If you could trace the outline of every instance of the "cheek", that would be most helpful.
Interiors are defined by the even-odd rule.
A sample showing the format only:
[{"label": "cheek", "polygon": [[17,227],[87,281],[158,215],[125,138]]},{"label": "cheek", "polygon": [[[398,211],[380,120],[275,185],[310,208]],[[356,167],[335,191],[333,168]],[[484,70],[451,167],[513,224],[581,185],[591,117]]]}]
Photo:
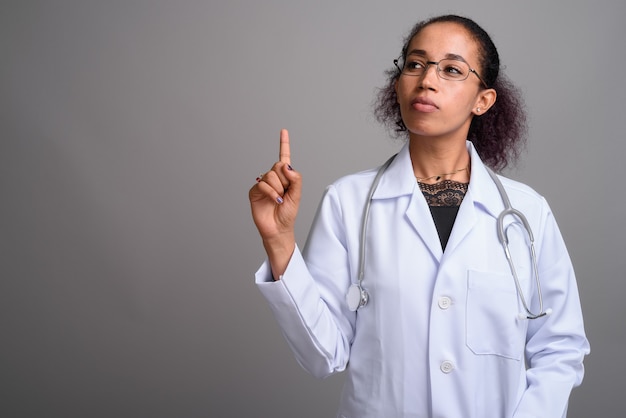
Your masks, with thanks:
[{"label": "cheek", "polygon": [[464,92],[460,92],[453,97],[453,102],[457,104],[458,109],[463,111],[470,112],[473,110],[475,103],[476,98],[472,95],[464,94]]},{"label": "cheek", "polygon": [[405,81],[401,78],[400,80],[396,81],[395,85],[395,89],[397,101],[400,104],[402,104],[403,100],[407,97],[412,89],[410,85]]}]

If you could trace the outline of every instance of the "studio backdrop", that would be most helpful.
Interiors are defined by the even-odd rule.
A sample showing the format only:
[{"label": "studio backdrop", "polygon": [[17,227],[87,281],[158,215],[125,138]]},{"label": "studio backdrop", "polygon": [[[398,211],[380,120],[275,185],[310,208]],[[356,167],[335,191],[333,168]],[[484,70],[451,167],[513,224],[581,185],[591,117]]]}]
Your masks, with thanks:
[{"label": "studio backdrop", "polygon": [[340,176],[379,165],[402,146],[373,120],[372,102],[402,44],[403,37],[416,21],[447,12],[468,15],[485,28],[497,44],[506,73],[523,92],[529,116],[530,137],[519,164],[505,173],[532,186],[550,201],[576,269],[591,351],[583,385],[572,393],[569,417],[622,417],[626,303],[624,196],[624,101],[626,97],[624,1],[424,1],[182,1],[4,0],[0,16],[0,413],[4,417],[333,417],[336,411],[343,375],[317,381],[298,366],[253,279],[265,253],[251,219],[247,194],[257,175],[277,160],[279,129],[290,129],[292,162],[304,177],[304,195],[297,223],[297,241],[302,246],[324,187]]}]

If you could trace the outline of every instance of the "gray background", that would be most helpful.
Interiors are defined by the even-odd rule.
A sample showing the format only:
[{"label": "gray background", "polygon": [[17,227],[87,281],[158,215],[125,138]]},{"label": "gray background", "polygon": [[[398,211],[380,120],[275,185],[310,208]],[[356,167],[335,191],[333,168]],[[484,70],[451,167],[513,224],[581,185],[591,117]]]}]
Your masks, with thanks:
[{"label": "gray background", "polygon": [[317,381],[298,367],[252,278],[264,255],[250,216],[246,194],[255,177],[277,158],[279,128],[291,129],[293,164],[305,178],[305,193],[298,222],[298,240],[302,245],[324,186],[341,175],[379,164],[399,147],[371,117],[371,101],[385,71],[399,53],[402,38],[414,21],[447,11],[470,15],[492,34],[510,77],[523,89],[531,120],[530,143],[521,163],[507,173],[530,184],[547,197],[556,214],[577,271],[592,354],[586,360],[587,373],[583,386],[573,392],[569,417],[622,416],[626,303],[624,239],[624,163],[623,104],[626,97],[624,1],[445,2],[379,1],[41,1],[3,1],[0,10],[0,415],[10,417],[334,417],[343,376]]}]

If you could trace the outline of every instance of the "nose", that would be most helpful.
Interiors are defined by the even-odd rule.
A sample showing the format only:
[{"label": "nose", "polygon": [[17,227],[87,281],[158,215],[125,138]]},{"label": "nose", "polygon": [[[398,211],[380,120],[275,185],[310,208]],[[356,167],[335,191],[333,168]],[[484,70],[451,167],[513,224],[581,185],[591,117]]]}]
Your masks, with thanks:
[{"label": "nose", "polygon": [[[432,89],[433,84],[433,80],[438,79],[438,62],[428,61],[426,63],[426,67],[420,77],[420,86],[424,88],[428,88]],[[432,72],[431,70],[432,67]]]}]

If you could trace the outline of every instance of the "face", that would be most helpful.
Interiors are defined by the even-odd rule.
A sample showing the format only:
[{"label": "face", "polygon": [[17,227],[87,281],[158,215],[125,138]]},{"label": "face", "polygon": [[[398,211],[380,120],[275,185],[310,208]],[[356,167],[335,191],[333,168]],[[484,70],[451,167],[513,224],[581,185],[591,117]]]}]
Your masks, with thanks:
[{"label": "face", "polygon": [[[396,84],[396,91],[403,121],[407,128],[411,138],[447,138],[465,142],[472,118],[477,113],[483,114],[495,101],[495,91],[491,89],[483,89],[479,78],[470,73],[467,79],[462,81],[442,79],[437,73],[436,65],[429,65],[424,73],[418,76],[401,74]],[[471,37],[465,28],[455,23],[432,23],[424,28],[410,41],[406,59],[407,63],[414,59],[424,62],[430,61],[437,62],[443,59],[452,58],[463,60],[480,74],[478,45]]]}]

